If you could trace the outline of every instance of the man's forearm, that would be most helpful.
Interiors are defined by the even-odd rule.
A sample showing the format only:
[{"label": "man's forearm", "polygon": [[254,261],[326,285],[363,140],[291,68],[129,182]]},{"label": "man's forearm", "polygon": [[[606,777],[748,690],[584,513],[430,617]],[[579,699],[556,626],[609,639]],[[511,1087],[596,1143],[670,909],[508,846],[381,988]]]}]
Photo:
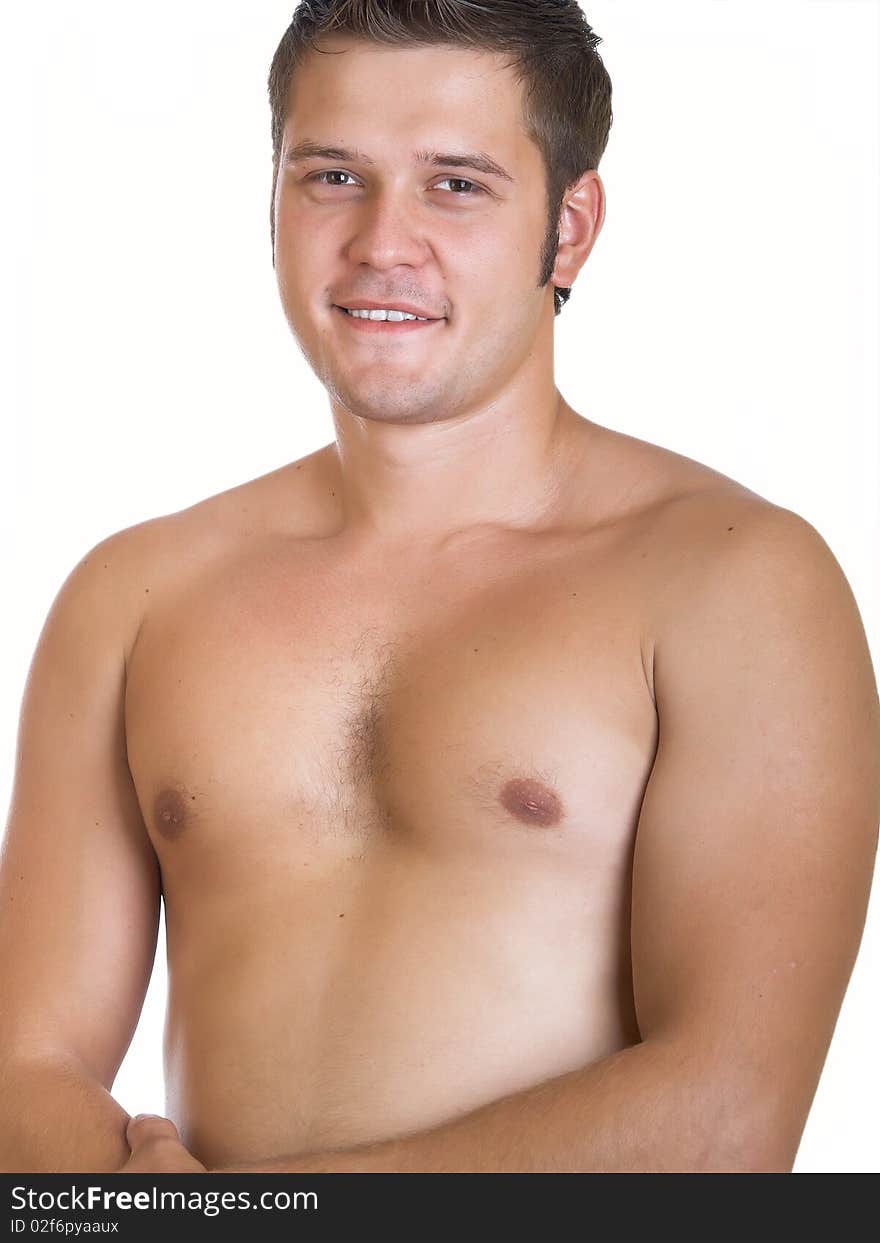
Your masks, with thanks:
[{"label": "man's forearm", "polygon": [[601,1061],[494,1102],[439,1127],[379,1143],[234,1168],[240,1172],[618,1172],[657,1171],[700,1172],[785,1167],[785,1160],[769,1150],[757,1156],[751,1136],[761,1131],[758,1123],[745,1120],[738,1083],[695,1072],[696,1061],[672,1046],[646,1042],[621,1051]]},{"label": "man's forearm", "polygon": [[4,1172],[107,1172],[119,1169],[131,1154],[124,1134],[129,1115],[86,1070],[72,1059],[46,1058],[9,1058],[0,1068],[0,1169]]}]

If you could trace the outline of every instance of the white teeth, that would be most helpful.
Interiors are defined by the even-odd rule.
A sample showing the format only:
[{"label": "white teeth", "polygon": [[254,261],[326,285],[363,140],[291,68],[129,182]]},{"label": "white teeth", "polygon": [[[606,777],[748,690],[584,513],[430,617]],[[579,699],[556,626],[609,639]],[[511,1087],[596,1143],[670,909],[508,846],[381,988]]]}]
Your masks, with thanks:
[{"label": "white teeth", "polygon": [[399,322],[403,320],[418,320],[422,322],[427,322],[427,317],[419,317],[415,315],[397,310],[379,309],[380,310],[352,309],[345,308],[348,314],[358,318],[363,318],[380,321],[388,320],[394,322]]}]

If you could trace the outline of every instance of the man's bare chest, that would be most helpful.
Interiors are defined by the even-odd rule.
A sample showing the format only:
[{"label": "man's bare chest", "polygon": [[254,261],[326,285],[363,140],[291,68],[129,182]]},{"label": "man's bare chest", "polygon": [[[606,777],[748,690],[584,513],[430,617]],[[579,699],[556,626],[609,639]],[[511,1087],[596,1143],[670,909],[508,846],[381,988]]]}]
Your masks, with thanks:
[{"label": "man's bare chest", "polygon": [[126,725],[129,762],[148,831],[164,868],[179,858],[228,869],[239,861],[251,874],[364,857],[374,845],[399,844],[442,854],[618,867],[628,851],[656,745],[656,717],[645,667],[643,606],[627,575],[556,548],[552,554],[474,558],[464,565],[419,571],[342,563],[316,548],[291,559],[273,552],[207,570],[153,606],[142,627],[128,670]]}]

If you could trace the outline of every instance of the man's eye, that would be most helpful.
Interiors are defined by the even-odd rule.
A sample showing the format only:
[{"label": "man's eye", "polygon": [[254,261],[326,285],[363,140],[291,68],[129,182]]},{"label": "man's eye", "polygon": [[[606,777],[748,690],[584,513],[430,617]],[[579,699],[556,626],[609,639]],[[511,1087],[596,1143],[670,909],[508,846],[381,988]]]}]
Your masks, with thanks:
[{"label": "man's eye", "polygon": [[473,193],[483,193],[483,189],[474,183],[464,179],[453,177],[443,178],[440,184],[447,183],[456,183],[460,186],[466,186],[471,188],[464,195],[459,191],[454,192],[459,196],[466,196]]},{"label": "man's eye", "polygon": [[[310,180],[320,181],[324,178],[333,176],[346,177],[351,177],[351,175],[341,170],[328,170],[315,174]],[[340,183],[325,183],[323,184],[332,184],[337,185]]]}]

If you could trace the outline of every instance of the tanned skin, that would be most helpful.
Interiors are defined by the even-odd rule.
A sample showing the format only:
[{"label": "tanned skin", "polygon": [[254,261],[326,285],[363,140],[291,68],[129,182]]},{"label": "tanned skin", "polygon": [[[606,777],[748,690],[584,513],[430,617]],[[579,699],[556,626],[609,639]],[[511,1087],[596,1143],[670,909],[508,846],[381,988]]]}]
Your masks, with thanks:
[{"label": "tanned skin", "polygon": [[[293,82],[274,205],[276,270],[285,315],[331,404],[334,442],[261,478],[104,539],[74,568],[51,609],[28,678],[0,892],[0,1165],[7,1170],[759,1171],[791,1169],[861,938],[878,839],[880,726],[875,678],[858,610],[838,562],[809,523],[700,464],[601,426],[570,408],[553,382],[553,286],[572,287],[603,226],[606,193],[595,170],[567,190],[552,284],[536,284],[547,209],[542,157],[521,126],[521,87],[495,54],[445,48],[387,48],[337,39],[333,56],[308,55]],[[110,1092],[139,1015],[155,951],[160,894],[168,923],[167,1117],[130,1120]],[[338,307],[414,305],[434,321],[406,330],[358,323]],[[424,151],[486,154],[508,174],[415,160]],[[361,105],[392,82],[396,106],[378,111]],[[305,141],[349,154],[292,158]]]}]

